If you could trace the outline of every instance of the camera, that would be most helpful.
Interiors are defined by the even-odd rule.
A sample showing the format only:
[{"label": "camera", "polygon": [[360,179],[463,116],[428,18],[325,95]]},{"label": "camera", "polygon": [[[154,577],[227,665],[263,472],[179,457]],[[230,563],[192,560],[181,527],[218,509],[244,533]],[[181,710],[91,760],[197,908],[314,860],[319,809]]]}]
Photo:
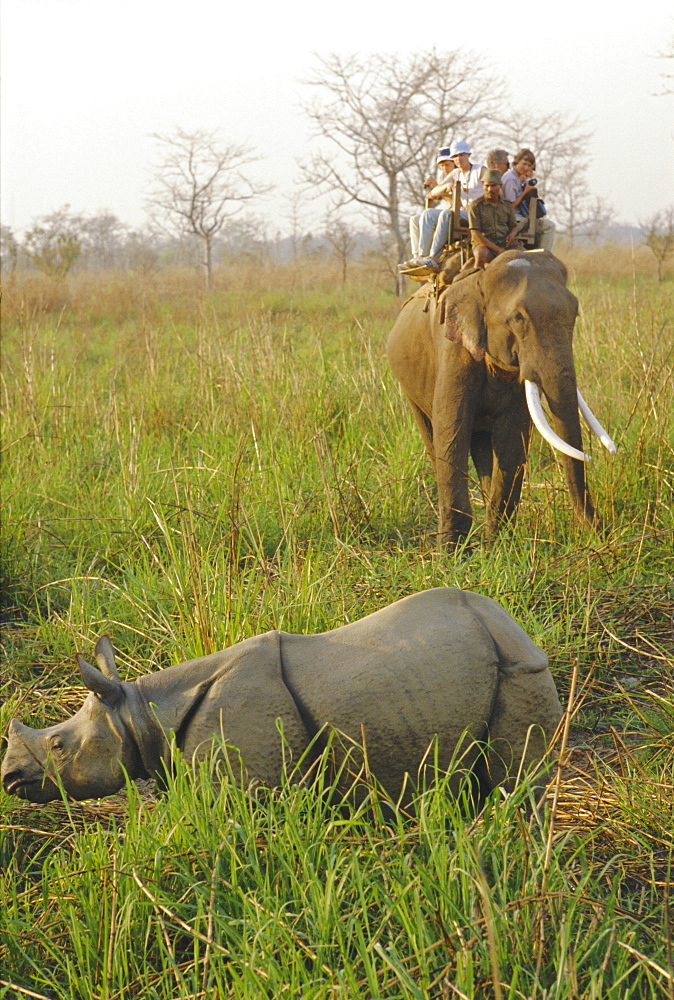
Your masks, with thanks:
[{"label": "camera", "polygon": [[529,178],[528,181],[529,185],[534,186],[538,185],[537,184],[537,180],[534,178]]}]

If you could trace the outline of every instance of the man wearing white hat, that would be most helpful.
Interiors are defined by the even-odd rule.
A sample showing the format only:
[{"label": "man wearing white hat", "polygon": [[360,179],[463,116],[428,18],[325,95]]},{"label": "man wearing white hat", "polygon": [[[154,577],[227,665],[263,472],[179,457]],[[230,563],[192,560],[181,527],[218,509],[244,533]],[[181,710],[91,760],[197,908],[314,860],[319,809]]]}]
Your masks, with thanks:
[{"label": "man wearing white hat", "polygon": [[464,141],[457,141],[451,145],[450,152],[455,168],[446,181],[451,189],[458,180],[462,186],[462,208],[466,211],[469,204],[484,193],[480,175],[484,169],[484,164],[472,163],[470,159],[471,151],[469,145]]},{"label": "man wearing white hat", "polygon": [[[484,193],[480,177],[484,168],[484,164],[472,163],[470,159],[470,146],[464,141],[456,141],[447,149],[440,150],[440,154],[447,154],[454,167],[445,180],[428,192],[428,197],[435,199],[441,198],[450,200],[454,186],[457,182],[461,183],[462,218],[467,221],[467,210],[469,204]],[[448,240],[452,225],[452,208],[426,210],[419,219],[419,237],[415,244],[412,223],[410,219],[410,232],[412,244],[412,258],[400,267],[426,266],[433,270],[439,270],[441,253]],[[427,212],[435,212],[430,229],[430,219],[424,224],[424,217]],[[447,174],[449,168],[444,168]]]}]

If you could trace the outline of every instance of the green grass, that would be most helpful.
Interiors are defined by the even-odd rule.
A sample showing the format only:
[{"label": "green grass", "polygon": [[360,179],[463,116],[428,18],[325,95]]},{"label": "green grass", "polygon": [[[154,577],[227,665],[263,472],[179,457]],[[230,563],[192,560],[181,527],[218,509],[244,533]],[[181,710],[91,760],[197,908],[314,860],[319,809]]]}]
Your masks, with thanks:
[{"label": "green grass", "polygon": [[292,779],[274,795],[251,794],[232,781],[214,786],[207,768],[193,777],[180,764],[168,793],[154,802],[135,790],[98,804],[32,806],[0,798],[0,971],[0,997],[343,997],[674,998],[670,891],[674,825],[673,456],[674,311],[670,285],[642,275],[589,273],[576,269],[571,283],[582,304],[574,348],[582,392],[620,447],[613,460],[591,443],[590,487],[609,528],[605,538],[579,530],[572,520],[561,473],[547,446],[535,441],[518,521],[486,547],[477,531],[471,556],[435,550],[434,483],[412,419],[385,362],[383,344],[399,306],[371,274],[343,289],[326,274],[222,277],[209,297],[186,274],[143,280],[138,276],[82,277],[61,288],[20,276],[4,291],[2,372],[3,444],[2,524],[3,638],[0,725],[16,716],[36,727],[52,724],[78,708],[83,696],[72,657],[75,647],[88,658],[97,635],[111,633],[125,678],[206,653],[270,628],[312,633],[351,621],[415,590],[444,584],[476,590],[497,599],[547,652],[562,699],[568,697],[573,661],[579,678],[568,751],[544,805],[533,811],[526,783],[510,798],[495,797],[478,818],[447,798],[440,783],[423,793],[414,816],[383,810],[376,788],[361,807],[342,808]]},{"label": "green grass", "polygon": [[67,837],[44,839],[29,858],[21,854],[19,833],[8,833],[14,853],[5,880],[6,956],[34,987],[58,997],[205,996],[425,997],[439,994],[450,982],[469,997],[491,997],[495,974],[504,996],[659,996],[634,953],[647,953],[655,965],[667,966],[666,942],[652,917],[659,904],[655,886],[636,900],[623,890],[620,864],[593,858],[592,838],[562,831],[546,852],[549,810],[526,817],[527,787],[505,800],[494,798],[475,823],[446,794],[443,778],[418,798],[415,818],[386,814],[376,787],[360,808],[340,809],[317,791],[288,781],[274,795],[255,796],[230,781],[216,786],[206,765],[195,779],[180,763],[169,794],[150,809],[131,787],[124,809],[107,820],[74,818],[64,806],[51,807],[68,830]]}]

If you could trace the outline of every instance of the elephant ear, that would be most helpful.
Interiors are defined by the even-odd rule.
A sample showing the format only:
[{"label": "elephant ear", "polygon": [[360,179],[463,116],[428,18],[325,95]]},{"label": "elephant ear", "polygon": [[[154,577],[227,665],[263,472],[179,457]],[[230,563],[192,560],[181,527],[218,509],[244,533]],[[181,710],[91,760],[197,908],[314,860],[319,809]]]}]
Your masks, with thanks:
[{"label": "elephant ear", "polygon": [[484,315],[484,302],[479,281],[481,275],[472,275],[468,278],[460,280],[449,287],[444,305],[444,335],[450,341],[461,344],[477,362],[481,362],[484,358],[487,341],[487,334]]}]

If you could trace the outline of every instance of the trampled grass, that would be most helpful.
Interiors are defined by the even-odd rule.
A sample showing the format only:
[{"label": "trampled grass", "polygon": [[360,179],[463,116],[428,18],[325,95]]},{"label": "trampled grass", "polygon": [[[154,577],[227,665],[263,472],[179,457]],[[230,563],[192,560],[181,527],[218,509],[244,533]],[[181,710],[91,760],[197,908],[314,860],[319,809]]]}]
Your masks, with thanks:
[{"label": "trampled grass", "polygon": [[126,678],[211,651],[265,630],[320,631],[348,622],[418,589],[444,584],[477,590],[500,601],[548,654],[562,699],[568,696],[573,662],[579,678],[567,751],[544,804],[533,811],[526,783],[510,798],[494,797],[478,817],[446,798],[441,784],[424,792],[414,816],[384,810],[376,788],[363,806],[343,809],[293,780],[273,795],[251,794],[229,781],[215,788],[206,769],[194,778],[179,765],[170,791],[155,800],[135,791],[96,804],[29,806],[3,796],[0,806],[1,893],[0,997],[463,997],[608,998],[674,997],[670,879],[673,851],[674,658],[672,561],[674,312],[670,283],[578,265],[570,273],[581,304],[575,351],[582,392],[620,447],[613,460],[591,442],[590,486],[609,529],[604,537],[579,530],[572,521],[558,464],[545,445],[534,443],[519,520],[487,548],[476,533],[472,554],[435,551],[434,483],[411,417],[385,362],[384,341],[399,305],[366,273],[344,289],[326,273],[221,275],[209,297],[189,275],[82,277],[61,288],[17,276],[6,289],[3,310],[3,651],[1,725],[14,715],[36,727],[54,723],[78,708],[82,698],[73,649],[90,658],[96,636],[111,633]]}]

